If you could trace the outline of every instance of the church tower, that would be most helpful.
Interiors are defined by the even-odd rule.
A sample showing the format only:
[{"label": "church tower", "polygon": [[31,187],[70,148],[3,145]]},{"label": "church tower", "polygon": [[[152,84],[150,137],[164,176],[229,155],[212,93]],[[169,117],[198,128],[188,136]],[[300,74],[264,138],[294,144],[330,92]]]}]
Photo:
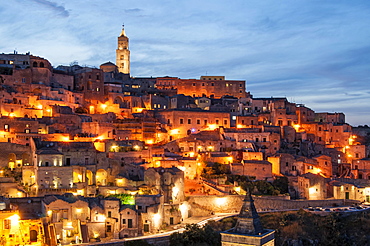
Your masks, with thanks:
[{"label": "church tower", "polygon": [[123,26],[119,37],[118,38],[118,46],[116,50],[116,66],[118,67],[118,71],[125,74],[130,74],[130,57],[129,44],[129,40],[125,33],[124,26]]},{"label": "church tower", "polygon": [[274,246],[275,242],[274,235],[274,230],[264,229],[260,221],[258,214],[254,205],[254,201],[251,195],[251,192],[248,191],[248,193],[243,201],[243,204],[237,219],[237,222],[235,227],[227,231],[221,233],[221,240],[222,246],[232,246],[236,245],[255,246]]}]

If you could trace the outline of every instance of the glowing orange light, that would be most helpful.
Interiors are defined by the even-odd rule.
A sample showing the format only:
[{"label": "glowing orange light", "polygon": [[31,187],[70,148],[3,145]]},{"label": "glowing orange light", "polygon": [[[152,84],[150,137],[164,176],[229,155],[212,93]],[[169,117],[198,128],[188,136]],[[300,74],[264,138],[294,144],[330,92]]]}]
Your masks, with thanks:
[{"label": "glowing orange light", "polygon": [[294,128],[296,132],[298,132],[301,126],[299,124],[295,124],[294,126],[293,124],[293,128]]},{"label": "glowing orange light", "polygon": [[215,130],[218,126],[215,124],[210,124],[209,126],[208,124],[208,129],[213,130]]}]

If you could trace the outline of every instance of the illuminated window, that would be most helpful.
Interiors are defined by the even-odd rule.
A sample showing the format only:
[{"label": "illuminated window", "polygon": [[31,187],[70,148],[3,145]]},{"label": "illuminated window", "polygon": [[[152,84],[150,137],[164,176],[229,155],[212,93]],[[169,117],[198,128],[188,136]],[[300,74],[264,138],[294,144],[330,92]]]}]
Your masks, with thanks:
[{"label": "illuminated window", "polygon": [[4,131],[8,132],[9,130],[9,126],[10,125],[6,124],[4,126]]}]

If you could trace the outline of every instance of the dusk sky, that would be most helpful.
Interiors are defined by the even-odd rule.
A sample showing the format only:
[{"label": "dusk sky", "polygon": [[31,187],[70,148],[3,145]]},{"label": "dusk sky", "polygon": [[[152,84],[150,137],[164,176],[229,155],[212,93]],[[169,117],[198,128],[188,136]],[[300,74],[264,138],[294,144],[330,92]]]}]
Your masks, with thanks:
[{"label": "dusk sky", "polygon": [[115,62],[115,50],[117,46],[117,38],[124,22],[126,34],[130,39],[131,63],[131,76],[137,77],[158,76],[174,76],[182,78],[198,78],[203,75],[222,75],[229,79],[247,81],[247,90],[255,97],[285,97],[292,102],[304,104],[317,112],[342,112],[346,114],[346,121],[354,126],[370,124],[370,0],[335,1],[259,0],[209,0],[204,1],[194,0],[179,1],[153,0],[77,0],[10,0],[1,2],[0,13],[2,22],[0,26],[0,53],[27,52],[48,59],[54,67],[61,65],[68,65],[74,61],[84,65],[99,67],[103,63],[109,61]]}]

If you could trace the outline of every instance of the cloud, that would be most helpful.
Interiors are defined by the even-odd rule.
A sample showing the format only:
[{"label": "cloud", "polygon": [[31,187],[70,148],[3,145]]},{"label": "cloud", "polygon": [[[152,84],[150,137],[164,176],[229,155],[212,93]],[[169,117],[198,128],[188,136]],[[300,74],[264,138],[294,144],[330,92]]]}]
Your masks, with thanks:
[{"label": "cloud", "polygon": [[130,9],[125,9],[124,11],[127,13],[137,13],[142,11],[142,9],[137,8],[134,8]]},{"label": "cloud", "polygon": [[57,3],[46,0],[31,0],[37,3],[47,7],[58,13],[59,13],[60,16],[65,17],[69,17],[69,11],[67,11],[64,7],[57,4]]}]

